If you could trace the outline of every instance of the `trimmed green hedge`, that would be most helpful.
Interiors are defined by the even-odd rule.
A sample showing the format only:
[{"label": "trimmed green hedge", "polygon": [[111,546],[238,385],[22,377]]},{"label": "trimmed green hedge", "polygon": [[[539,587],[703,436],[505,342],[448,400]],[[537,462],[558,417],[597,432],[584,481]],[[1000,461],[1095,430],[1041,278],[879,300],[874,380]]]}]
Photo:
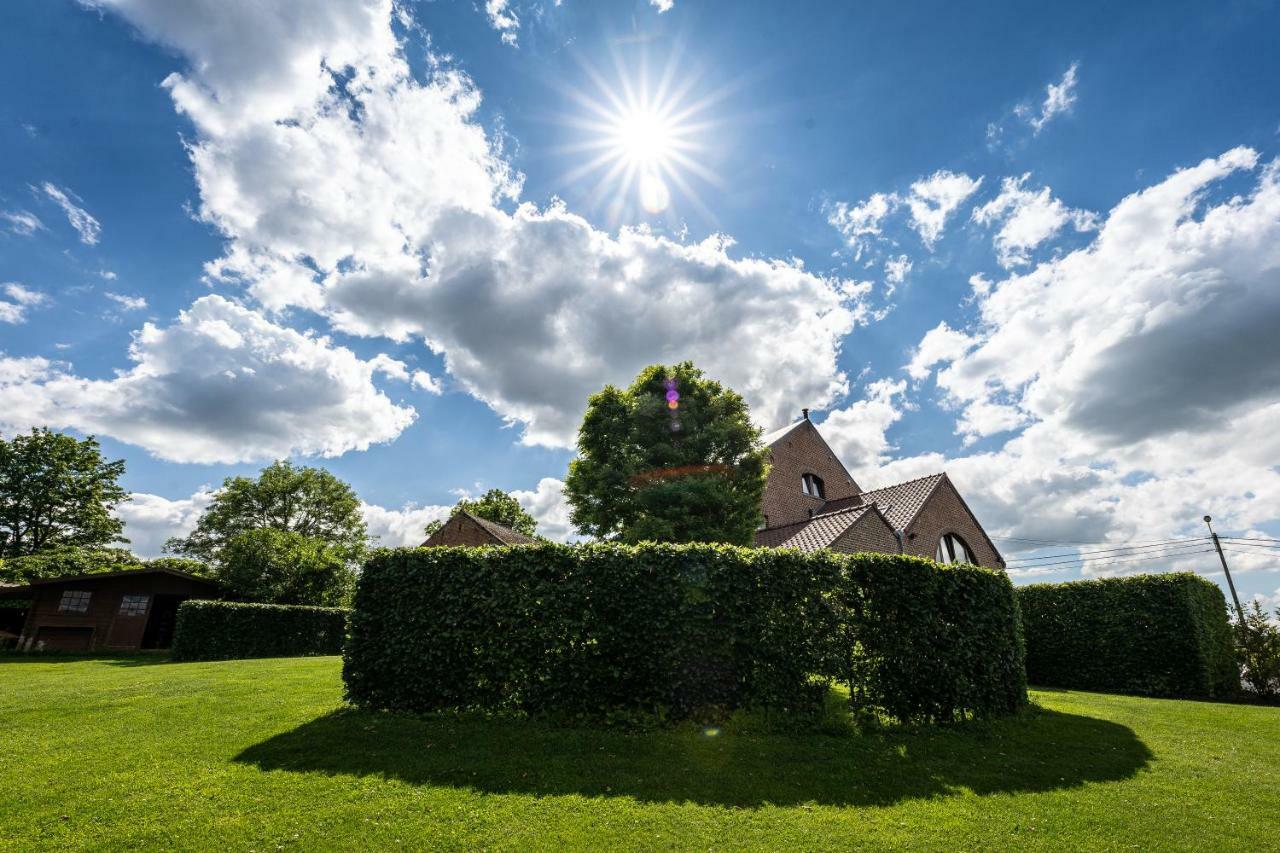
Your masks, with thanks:
[{"label": "trimmed green hedge", "polygon": [[943,567],[919,558],[878,555],[803,554],[795,551],[710,545],[558,545],[549,543],[509,548],[446,548],[379,550],[365,564],[356,592],[344,665],[347,697],[361,706],[419,712],[461,708],[588,717],[637,712],[677,717],[702,716],[739,708],[756,708],[801,716],[818,712],[830,680],[852,681],[855,702],[899,718],[934,720],[1012,712],[1026,700],[1016,600],[1006,576],[974,567]]},{"label": "trimmed green hedge", "polygon": [[1176,697],[1215,697],[1233,694],[1240,688],[1224,596],[1217,585],[1191,572],[1024,586],[1018,589],[1026,639],[1028,679],[1034,685]]},{"label": "trimmed green hedge", "polygon": [[339,654],[342,650],[348,610],[340,608],[274,605],[198,600],[182,602],[178,610],[172,654],[174,660],[216,660],[267,657],[284,657]]}]

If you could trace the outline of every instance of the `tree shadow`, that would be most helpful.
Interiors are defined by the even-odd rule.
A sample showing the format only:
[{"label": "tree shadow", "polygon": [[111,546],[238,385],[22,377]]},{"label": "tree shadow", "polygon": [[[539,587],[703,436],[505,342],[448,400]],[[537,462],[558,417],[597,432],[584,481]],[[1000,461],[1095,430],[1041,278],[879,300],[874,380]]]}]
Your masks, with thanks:
[{"label": "tree shadow", "polygon": [[267,770],[384,777],[419,785],[449,786],[500,794],[626,796],[649,802],[687,802],[744,807],[774,804],[887,805],[909,799],[945,796],[967,789],[979,794],[1046,791],[1129,778],[1147,765],[1153,755],[1129,728],[1112,722],[1034,708],[1014,718],[988,723],[850,735],[741,735],[691,727],[643,733],[590,729],[562,729],[519,720],[408,716],[351,710],[333,712],[244,750],[235,760]]},{"label": "tree shadow", "polygon": [[99,654],[55,651],[43,651],[21,652],[9,650],[0,652],[0,665],[23,663],[51,663],[92,661],[120,667],[136,667],[170,663],[171,659],[167,651],[142,652],[134,654],[104,653]]}]

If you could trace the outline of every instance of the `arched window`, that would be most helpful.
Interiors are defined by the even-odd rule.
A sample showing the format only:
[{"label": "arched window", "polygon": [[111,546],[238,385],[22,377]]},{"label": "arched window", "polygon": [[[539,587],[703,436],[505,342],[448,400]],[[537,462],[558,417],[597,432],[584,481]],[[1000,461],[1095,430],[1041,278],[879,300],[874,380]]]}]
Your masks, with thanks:
[{"label": "arched window", "polygon": [[946,533],[940,539],[937,547],[936,562],[947,564],[969,563],[976,565],[976,561],[967,545],[961,537],[953,533]]},{"label": "arched window", "polygon": [[808,496],[825,499],[825,489],[823,480],[815,474],[809,473],[805,473],[802,477],[802,493]]}]

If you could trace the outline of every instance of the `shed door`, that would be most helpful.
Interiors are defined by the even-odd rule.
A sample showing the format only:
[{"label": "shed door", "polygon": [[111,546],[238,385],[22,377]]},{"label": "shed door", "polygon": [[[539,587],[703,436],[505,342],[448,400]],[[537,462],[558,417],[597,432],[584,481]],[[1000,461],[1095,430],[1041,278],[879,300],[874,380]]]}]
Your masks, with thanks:
[{"label": "shed door", "polygon": [[35,644],[36,649],[74,651],[85,651],[89,650],[93,634],[93,627],[59,627],[45,626],[38,629]]}]

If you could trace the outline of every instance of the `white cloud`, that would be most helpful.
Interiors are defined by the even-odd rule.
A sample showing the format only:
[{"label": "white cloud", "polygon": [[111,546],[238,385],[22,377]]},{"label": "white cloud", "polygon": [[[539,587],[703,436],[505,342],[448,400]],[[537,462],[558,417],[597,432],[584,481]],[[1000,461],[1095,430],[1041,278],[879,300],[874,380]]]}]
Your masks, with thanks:
[{"label": "white cloud", "polygon": [[499,32],[502,42],[513,46],[517,44],[519,25],[519,20],[514,10],[510,8],[509,0],[485,0],[485,12],[491,26]]},{"label": "white cloud", "polygon": [[[459,385],[523,428],[524,442],[569,447],[588,395],[608,382],[628,382],[648,362],[689,358],[745,395],[764,424],[782,419],[799,397],[821,405],[838,397],[848,386],[836,362],[842,339],[866,313],[862,304],[869,286],[810,274],[795,260],[733,259],[724,237],[687,245],[635,229],[608,235],[558,205],[503,211],[496,203],[518,195],[520,183],[474,119],[480,95],[466,77],[439,64],[426,82],[415,81],[389,32],[390,4],[361,6],[377,21],[351,31],[324,27],[314,43],[283,32],[278,43],[230,40],[202,28],[222,4],[184,4],[197,24],[178,23],[169,3],[112,1],[151,34],[193,57],[193,78],[170,78],[171,95],[197,128],[191,147],[203,218],[228,236],[228,252],[207,267],[211,279],[241,283],[268,309],[302,306],[327,315],[337,329],[354,334],[421,340],[440,355]],[[341,86],[321,86],[312,75],[334,81],[320,64],[346,70]],[[239,6],[226,26],[254,26]],[[285,13],[270,5],[270,30]],[[285,82],[270,75],[290,68]]]},{"label": "white cloud", "polygon": [[913,269],[913,263],[906,254],[889,258],[884,265],[885,279],[887,284],[886,295],[890,297],[905,280],[907,275]]},{"label": "white cloud", "polygon": [[950,328],[944,320],[936,327],[927,332],[914,352],[911,360],[905,369],[914,380],[925,380],[931,375],[933,366],[943,361],[953,362],[959,359],[973,344],[972,339],[964,333]]},{"label": "white cloud", "polygon": [[105,280],[110,281],[115,281],[118,277],[114,271],[104,269],[99,271],[98,275]]},{"label": "white cloud", "polygon": [[1031,174],[1027,173],[1019,177],[1008,177],[1003,180],[1000,194],[986,203],[974,208],[971,219],[981,225],[1002,224],[993,241],[1001,265],[1006,269],[1030,263],[1030,251],[1057,235],[1069,223],[1080,233],[1099,227],[1096,215],[1088,211],[1070,208],[1059,199],[1054,198],[1049,187],[1032,190],[1024,187]]},{"label": "white cloud", "polygon": [[256,313],[215,295],[198,299],[174,324],[162,329],[148,323],[136,334],[130,352],[134,366],[110,379],[77,378],[67,366],[40,359],[0,359],[0,424],[13,429],[42,424],[106,435],[143,447],[163,459],[182,462],[234,462],[284,457],[295,453],[331,456],[393,439],[414,420],[414,409],[395,405],[371,383],[381,362],[361,360],[349,350],[272,323]]},{"label": "white cloud", "polygon": [[0,220],[4,221],[11,232],[21,236],[32,236],[36,231],[44,229],[44,225],[36,215],[28,211],[22,210],[14,211],[0,211]]},{"label": "white cloud", "polygon": [[[917,379],[939,362],[938,383],[958,413],[957,428],[969,440],[1024,427],[995,451],[948,459],[935,455],[898,460],[876,474],[887,482],[946,467],[992,533],[1055,541],[1128,542],[1204,534],[1200,516],[1209,512],[1225,531],[1254,529],[1280,521],[1280,432],[1280,338],[1274,331],[1280,303],[1280,164],[1258,165],[1256,152],[1239,147],[1179,172],[1115,205],[1089,245],[974,292],[980,319],[969,329],[954,331],[942,325],[926,335],[907,370]],[[1148,571],[1168,567],[1214,573],[1216,557],[1192,554],[1152,563],[1107,564],[1101,557],[1086,564],[1085,573]],[[1242,172],[1254,172],[1249,192],[1214,203],[1205,196],[1216,182]]]},{"label": "white cloud", "polygon": [[842,234],[850,247],[855,249],[856,257],[860,257],[863,251],[869,244],[870,238],[879,237],[882,233],[882,222],[899,202],[895,194],[875,193],[862,202],[851,206],[843,201],[827,207],[828,222]]},{"label": "white cloud", "polygon": [[428,372],[422,370],[418,370],[413,372],[411,380],[413,387],[429,393],[438,395],[443,392],[443,387],[440,381]]},{"label": "white cloud", "polygon": [[48,301],[46,296],[38,291],[28,288],[17,282],[6,282],[0,288],[6,299],[0,299],[0,323],[19,324],[27,321],[26,313],[28,309],[42,304]]},{"label": "white cloud", "polygon": [[45,182],[41,187],[44,194],[58,204],[64,212],[70,225],[77,231],[80,241],[86,245],[95,245],[99,242],[101,226],[97,219],[79,205],[80,199],[72,193],[49,182]]},{"label": "white cloud", "polygon": [[982,181],[981,177],[974,179],[965,174],[939,170],[931,175],[914,182],[904,201],[910,212],[911,226],[916,230],[926,247],[931,249],[943,232],[947,220],[954,210],[978,189]]},{"label": "white cloud", "polygon": [[104,295],[109,299],[118,304],[123,310],[130,311],[143,310],[147,308],[147,302],[145,297],[140,296],[133,296],[111,292],[106,292]]},{"label": "white cloud", "polygon": [[116,506],[115,515],[125,523],[124,536],[130,540],[128,547],[135,554],[144,558],[155,558],[163,555],[163,546],[170,537],[185,537],[193,530],[200,516],[212,501],[214,493],[206,487],[199,490],[189,498],[172,500],[157,495],[145,493],[132,493],[130,501]]},{"label": "white cloud", "polygon": [[674,0],[649,0],[651,6],[655,7],[660,14],[671,10],[674,6]]},{"label": "white cloud", "polygon": [[370,535],[376,538],[378,547],[417,547],[427,538],[424,531],[427,524],[433,521],[448,519],[452,506],[433,505],[423,506],[408,504],[398,510],[384,508],[377,505],[362,503],[360,510]]},{"label": "white cloud", "polygon": [[1058,82],[1049,84],[1046,88],[1046,95],[1038,113],[1029,107],[1020,106],[1016,112],[1033,128],[1034,133],[1038,134],[1049,122],[1059,115],[1070,112],[1077,100],[1075,91],[1078,62],[1073,62]]},{"label": "white cloud", "polygon": [[510,493],[536,520],[538,534],[554,541],[565,542],[575,541],[580,538],[570,519],[570,508],[563,494],[564,483],[556,478],[546,477],[541,479],[533,490],[517,490]]},{"label": "white cloud", "polygon": [[901,400],[906,388],[906,381],[879,380],[868,385],[863,399],[829,413],[819,426],[823,436],[836,454],[847,466],[862,486],[867,487],[861,480],[872,475],[886,463],[893,448],[886,435],[887,430],[901,419],[905,407]]}]

